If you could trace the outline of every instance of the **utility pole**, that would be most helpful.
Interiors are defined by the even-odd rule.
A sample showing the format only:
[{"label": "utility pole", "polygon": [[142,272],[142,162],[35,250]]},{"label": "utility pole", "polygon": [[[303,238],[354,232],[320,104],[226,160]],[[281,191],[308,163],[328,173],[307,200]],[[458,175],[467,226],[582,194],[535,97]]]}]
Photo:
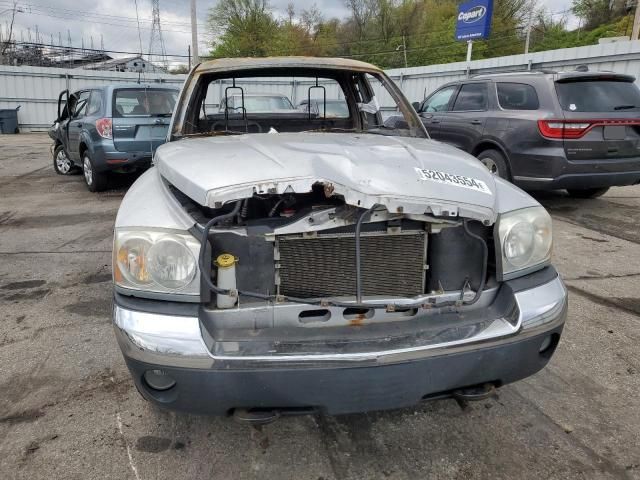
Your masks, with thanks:
[{"label": "utility pole", "polygon": [[191,47],[193,55],[193,60],[192,64],[195,65],[199,63],[198,45],[197,26],[197,13],[196,0],[191,0],[191,23],[192,43]]},{"label": "utility pole", "polygon": [[[17,1],[13,1],[13,8],[9,9],[10,10],[5,10],[0,13],[4,13],[8,11],[12,12],[10,25],[8,25],[8,36],[2,47],[2,50],[0,51],[0,55],[3,56],[11,43],[15,18],[16,13],[20,12],[21,13],[25,11],[22,8],[17,6]],[[22,30],[21,33],[22,36]]]},{"label": "utility pole", "polygon": [[639,39],[640,29],[640,0],[637,0],[636,3],[634,22],[632,32],[631,40],[637,40]]},{"label": "utility pole", "polygon": [[403,41],[403,48],[404,58],[405,68],[408,68],[407,56],[406,45],[405,37],[404,33],[402,37]]},{"label": "utility pole", "polygon": [[528,25],[527,27],[525,45],[524,53],[527,54],[529,53],[530,41],[530,37],[531,33],[533,16],[534,10],[533,5],[529,13]]},{"label": "utility pole", "polygon": [[407,56],[406,49],[406,43],[405,36],[403,33],[402,38],[403,42],[402,44],[397,46],[395,50],[397,51],[401,49],[402,47],[404,58],[404,64],[405,68],[408,68]]}]

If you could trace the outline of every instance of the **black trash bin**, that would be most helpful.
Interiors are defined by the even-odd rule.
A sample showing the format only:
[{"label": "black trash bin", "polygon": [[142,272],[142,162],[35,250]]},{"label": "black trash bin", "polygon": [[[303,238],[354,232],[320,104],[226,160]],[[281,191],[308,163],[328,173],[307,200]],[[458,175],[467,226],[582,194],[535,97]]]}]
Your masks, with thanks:
[{"label": "black trash bin", "polygon": [[18,111],[21,107],[19,106],[14,109],[0,109],[0,134],[15,134],[19,133],[18,120]]}]

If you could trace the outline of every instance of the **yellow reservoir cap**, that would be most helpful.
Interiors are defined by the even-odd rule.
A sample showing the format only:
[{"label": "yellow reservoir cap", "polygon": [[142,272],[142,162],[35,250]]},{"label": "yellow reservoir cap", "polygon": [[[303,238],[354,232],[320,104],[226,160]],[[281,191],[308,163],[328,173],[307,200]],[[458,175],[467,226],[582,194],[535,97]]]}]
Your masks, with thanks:
[{"label": "yellow reservoir cap", "polygon": [[227,268],[232,267],[236,263],[236,259],[233,255],[226,253],[219,255],[216,260],[216,265],[221,268]]}]

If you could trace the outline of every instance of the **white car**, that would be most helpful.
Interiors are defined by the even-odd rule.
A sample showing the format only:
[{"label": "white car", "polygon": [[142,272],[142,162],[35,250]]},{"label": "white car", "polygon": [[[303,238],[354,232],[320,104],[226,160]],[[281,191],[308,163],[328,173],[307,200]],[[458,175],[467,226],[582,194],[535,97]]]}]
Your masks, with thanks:
[{"label": "white car", "polygon": [[[453,396],[462,400],[483,398],[499,386],[530,376],[545,366],[559,342],[567,311],[567,291],[551,263],[551,217],[532,197],[490,173],[475,157],[430,139],[414,110],[396,86],[380,69],[362,62],[340,59],[294,57],[215,60],[195,66],[185,83],[173,115],[167,142],[156,150],[153,167],[136,181],[122,202],[115,225],[113,273],[115,294],[113,317],[117,339],[138,389],[146,399],[168,409],[239,417],[256,421],[269,421],[281,415],[320,412],[336,414],[411,406],[426,399]],[[324,96],[323,88],[333,94],[339,89],[350,114],[340,118],[242,109],[238,119],[223,113],[202,113],[205,99],[221,95],[219,101],[260,88],[262,78],[300,98]],[[384,128],[374,85],[404,116],[403,128]]]}]

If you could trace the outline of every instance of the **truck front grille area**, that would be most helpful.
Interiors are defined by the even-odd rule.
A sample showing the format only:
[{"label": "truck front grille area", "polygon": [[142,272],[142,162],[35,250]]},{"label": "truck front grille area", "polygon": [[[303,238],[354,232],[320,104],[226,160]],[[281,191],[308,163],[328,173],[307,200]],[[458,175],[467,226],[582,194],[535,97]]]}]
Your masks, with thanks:
[{"label": "truck front grille area", "polygon": [[[355,250],[355,238],[353,233],[335,234],[320,234],[314,237],[294,236],[281,236],[276,238],[276,285],[280,294],[305,298],[318,298],[344,296],[354,296],[356,291]],[[366,296],[410,297],[423,293],[425,289],[425,279],[427,240],[426,232],[419,230],[403,231],[398,233],[376,232],[361,232],[361,255],[362,293]]]}]

